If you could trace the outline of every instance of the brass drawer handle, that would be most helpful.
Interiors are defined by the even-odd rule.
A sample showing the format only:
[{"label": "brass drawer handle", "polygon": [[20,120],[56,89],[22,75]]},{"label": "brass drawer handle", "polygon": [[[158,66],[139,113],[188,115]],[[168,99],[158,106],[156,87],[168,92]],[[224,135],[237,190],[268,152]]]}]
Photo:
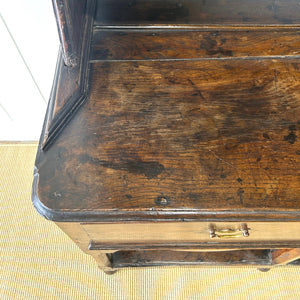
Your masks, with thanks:
[{"label": "brass drawer handle", "polygon": [[209,233],[211,238],[216,238],[214,237],[221,238],[229,238],[248,237],[249,235],[249,229],[247,226],[247,224],[241,224],[240,228],[236,229],[229,228],[221,229],[216,229],[214,225],[210,224],[209,229]]}]

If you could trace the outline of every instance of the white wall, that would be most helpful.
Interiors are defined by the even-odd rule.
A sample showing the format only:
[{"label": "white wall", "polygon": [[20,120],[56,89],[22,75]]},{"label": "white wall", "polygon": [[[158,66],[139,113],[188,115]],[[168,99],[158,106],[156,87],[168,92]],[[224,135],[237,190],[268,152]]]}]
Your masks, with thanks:
[{"label": "white wall", "polygon": [[[38,140],[40,135],[47,103],[48,101],[53,80],[59,44],[57,29],[53,13],[52,4],[51,0],[15,0],[13,1],[0,1],[0,38],[1,42],[0,55],[0,141],[31,141]],[[21,57],[25,58],[26,65]]]}]

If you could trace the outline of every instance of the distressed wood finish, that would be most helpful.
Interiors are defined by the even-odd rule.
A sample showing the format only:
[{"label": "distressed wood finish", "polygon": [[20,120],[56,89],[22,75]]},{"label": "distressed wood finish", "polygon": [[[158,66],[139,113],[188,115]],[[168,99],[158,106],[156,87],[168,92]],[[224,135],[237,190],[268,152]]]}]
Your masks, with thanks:
[{"label": "distressed wood finish", "polygon": [[84,252],[93,256],[103,270],[110,274],[120,267],[189,264],[205,265],[254,264],[268,266],[298,262],[300,242],[300,150],[299,143],[300,115],[300,17],[299,1],[244,0],[178,1],[170,0],[164,1],[140,0],[129,2],[119,0],[87,1],[64,1],[54,0],[62,46],[53,87],[37,156],[33,188],[33,202],[38,212],[46,218],[55,221],[60,228],[69,235]]},{"label": "distressed wood finish", "polygon": [[104,62],[91,65],[90,90],[89,99],[83,108],[75,115],[70,124],[58,138],[55,147],[50,148],[42,157],[43,164],[39,168],[44,175],[39,181],[39,192],[44,194],[44,205],[54,210],[75,210],[88,208],[97,211],[117,210],[122,211],[138,210],[144,212],[181,210],[183,218],[185,211],[198,210],[200,218],[203,212],[224,211],[222,217],[226,218],[225,211],[289,211],[299,215],[299,141],[297,136],[299,130],[300,100],[299,95],[300,85],[299,61],[282,59],[272,60],[238,60],[149,62]]}]

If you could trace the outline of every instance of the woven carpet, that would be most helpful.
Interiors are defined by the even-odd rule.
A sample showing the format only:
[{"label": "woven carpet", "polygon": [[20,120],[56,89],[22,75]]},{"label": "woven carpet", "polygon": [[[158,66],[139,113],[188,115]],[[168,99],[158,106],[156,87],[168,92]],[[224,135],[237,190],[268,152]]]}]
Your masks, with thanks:
[{"label": "woven carpet", "polygon": [[300,299],[300,268],[295,266],[277,267],[267,272],[261,272],[253,267],[177,267],[135,268],[123,269],[112,275],[106,275],[99,269],[93,259],[81,251],[55,224],[45,220],[37,214],[31,203],[31,190],[34,161],[37,147],[35,142],[25,144],[0,144],[0,299],[131,299],[226,299],[271,299]]}]

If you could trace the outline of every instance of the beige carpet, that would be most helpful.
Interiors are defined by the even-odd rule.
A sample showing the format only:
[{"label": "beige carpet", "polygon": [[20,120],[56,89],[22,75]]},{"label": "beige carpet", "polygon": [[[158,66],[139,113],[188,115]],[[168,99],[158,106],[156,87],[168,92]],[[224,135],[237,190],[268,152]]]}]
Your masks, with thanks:
[{"label": "beige carpet", "polygon": [[81,252],[73,242],[51,222],[45,220],[36,213],[31,203],[31,189],[33,168],[37,144],[33,143],[25,144],[0,144],[0,299],[131,299],[221,299],[268,299],[272,300],[279,299],[300,299],[300,267],[277,267],[265,274],[252,267],[235,268],[231,267],[188,267],[129,269],[124,269],[111,276],[105,275],[97,266],[92,258]]}]

